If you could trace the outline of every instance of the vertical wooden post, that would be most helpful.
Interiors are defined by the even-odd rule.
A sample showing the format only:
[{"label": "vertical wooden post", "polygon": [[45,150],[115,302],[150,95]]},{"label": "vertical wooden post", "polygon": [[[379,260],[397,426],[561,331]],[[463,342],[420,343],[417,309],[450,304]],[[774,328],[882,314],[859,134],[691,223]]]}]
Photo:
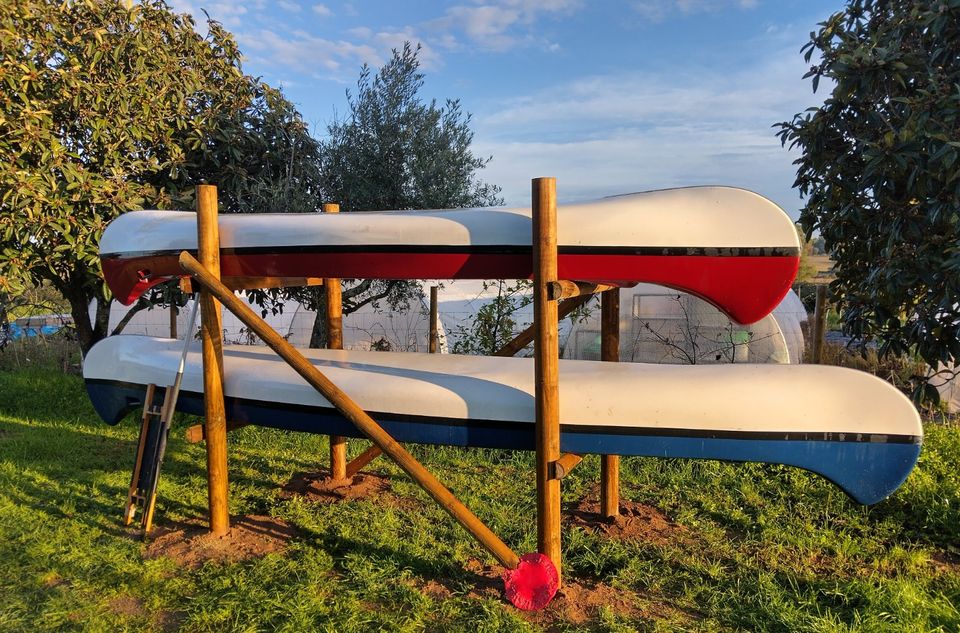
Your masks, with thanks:
[{"label": "vertical wooden post", "polygon": [[437,286],[431,286],[430,291],[430,318],[429,341],[428,347],[429,353],[437,353],[438,349],[438,290]]},{"label": "vertical wooden post", "polygon": [[178,335],[177,328],[177,322],[178,308],[175,302],[171,302],[169,314],[169,321],[170,339],[176,339]]},{"label": "vertical wooden post", "polygon": [[827,295],[827,287],[824,285],[817,285],[814,321],[812,350],[811,357],[812,363],[819,364],[822,359],[822,352],[824,343]]},{"label": "vertical wooden post", "polygon": [[[620,297],[619,289],[611,289],[601,293],[601,361],[619,362]],[[600,508],[601,516],[609,519],[619,515],[619,455],[601,455],[601,477]]]},{"label": "vertical wooden post", "polygon": [[[326,322],[328,349],[343,349],[342,330],[342,302],[340,278],[325,278],[323,284],[326,294]],[[332,480],[340,480],[347,479],[347,446],[346,439],[341,436],[330,436],[330,476]],[[326,203],[321,206],[324,213],[339,213],[339,204],[333,203]]]},{"label": "vertical wooden post", "polygon": [[[227,433],[223,388],[222,321],[220,304],[208,290],[202,289],[200,293],[201,325],[208,481],[208,497],[211,533],[224,536],[229,530],[227,451],[226,437]],[[198,185],[197,190],[198,261],[219,280],[220,266],[217,190],[214,185]]]},{"label": "vertical wooden post", "polygon": [[561,567],[560,517],[560,483],[552,465],[560,456],[558,364],[559,355],[557,301],[548,298],[548,284],[557,280],[556,178],[537,178],[532,181],[532,227],[535,341],[535,415],[538,551],[551,559],[560,575]]}]

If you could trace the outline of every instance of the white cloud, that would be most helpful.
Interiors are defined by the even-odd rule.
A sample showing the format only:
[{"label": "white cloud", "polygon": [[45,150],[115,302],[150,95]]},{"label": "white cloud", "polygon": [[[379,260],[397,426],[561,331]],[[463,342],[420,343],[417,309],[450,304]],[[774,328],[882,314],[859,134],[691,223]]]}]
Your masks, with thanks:
[{"label": "white cloud", "polygon": [[443,46],[451,48],[458,43],[458,36],[464,37],[474,45],[487,50],[503,51],[536,40],[526,27],[549,15],[564,15],[572,13],[582,6],[581,0],[505,0],[485,1],[481,0],[473,5],[459,5],[448,8],[443,16],[429,22],[426,27],[438,33]]},{"label": "white cloud", "polygon": [[312,8],[313,12],[318,15],[322,17],[329,17],[333,15],[333,13],[326,5],[322,4],[315,4]]},{"label": "white cloud", "polygon": [[325,77],[338,72],[344,63],[357,64],[364,63],[377,64],[380,58],[377,51],[368,45],[359,45],[340,40],[336,41],[312,36],[302,32],[292,33],[288,36],[281,36],[268,28],[237,34],[243,49],[251,60],[268,67],[302,71],[313,77]]},{"label": "white cloud", "polygon": [[474,149],[478,155],[495,157],[481,177],[503,187],[508,204],[528,204],[530,177],[557,176],[559,197],[566,200],[583,199],[647,189],[700,184],[721,184],[745,187],[771,198],[792,214],[799,206],[799,199],[792,187],[794,169],[790,163],[796,157],[782,148],[770,125],[787,119],[817,100],[810,94],[809,83],[799,80],[806,67],[793,47],[731,77],[717,78],[704,71],[685,74],[630,74],[595,76],[574,81],[535,95],[517,98],[496,112],[477,113]]},{"label": "white cloud", "polygon": [[715,12],[724,10],[731,7],[742,10],[755,9],[759,4],[758,0],[635,0],[632,4],[633,10],[645,19],[655,22],[660,22],[675,13],[689,15],[706,12]]},{"label": "white cloud", "polygon": [[[375,31],[364,28],[357,28],[348,32],[352,40],[341,39],[333,40],[315,36],[302,30],[281,33],[268,29],[237,33],[237,37],[249,60],[265,67],[302,71],[313,77],[342,81],[355,79],[361,65],[366,64],[377,69],[389,60],[392,49],[400,49],[407,40],[416,46],[419,39],[412,29]],[[418,58],[425,69],[430,69],[440,63],[439,57],[431,47],[423,44]]]},{"label": "white cloud", "polygon": [[296,13],[301,12],[302,8],[299,3],[287,0],[277,0],[277,5],[284,10],[289,12]]},{"label": "white cloud", "polygon": [[206,20],[205,10],[212,19],[220,22],[231,29],[241,26],[244,16],[248,14],[251,9],[258,10],[262,8],[262,2],[255,0],[244,2],[240,1],[234,2],[211,2],[196,0],[170,0],[169,4],[174,11],[180,13],[187,13],[192,15],[198,26],[204,25]]}]

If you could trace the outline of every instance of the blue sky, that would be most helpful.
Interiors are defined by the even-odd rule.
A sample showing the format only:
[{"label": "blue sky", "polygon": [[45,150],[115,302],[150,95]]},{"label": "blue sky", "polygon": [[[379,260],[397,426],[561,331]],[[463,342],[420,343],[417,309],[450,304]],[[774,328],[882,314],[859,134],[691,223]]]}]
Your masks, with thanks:
[{"label": "blue sky", "polygon": [[795,157],[781,147],[770,126],[824,100],[824,87],[814,96],[799,51],[816,24],[844,6],[841,0],[641,0],[627,1],[547,0],[461,0],[448,2],[261,0],[171,0],[173,8],[202,17],[201,7],[235,33],[245,57],[244,70],[282,88],[320,137],[331,119],[346,112],[345,90],[355,85],[362,63],[379,68],[405,40],[421,44],[426,98],[459,98],[473,119],[475,153],[493,157],[482,178],[501,186],[508,205],[528,204],[530,177],[557,176],[559,199],[572,201],[647,189],[700,184],[723,184],[748,188],[771,198],[795,218],[802,201],[792,187]]}]

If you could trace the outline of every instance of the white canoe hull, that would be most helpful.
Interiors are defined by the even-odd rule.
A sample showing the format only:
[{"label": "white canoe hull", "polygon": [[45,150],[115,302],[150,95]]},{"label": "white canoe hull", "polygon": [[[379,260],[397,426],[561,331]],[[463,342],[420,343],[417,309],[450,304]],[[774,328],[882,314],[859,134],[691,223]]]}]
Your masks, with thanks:
[{"label": "white canoe hull", "polygon": [[[650,282],[688,291],[711,302],[741,324],[760,320],[780,302],[795,277],[799,260],[799,243],[793,222],[778,206],[753,192],[727,187],[692,187],[619,196],[558,207],[558,269],[562,279],[619,283]],[[380,279],[518,279],[532,276],[530,208],[482,208],[435,211],[374,212],[331,214],[225,214],[220,217],[221,272],[224,276],[321,277]],[[151,286],[182,274],[177,259],[181,251],[197,249],[196,215],[190,212],[142,211],[123,214],[109,225],[100,242],[101,262],[108,285],[122,303],[129,304]]]},{"label": "white canoe hull", "polygon": [[[908,475],[918,457],[922,435],[920,420],[911,402],[889,384],[862,372],[834,367],[763,365],[685,366],[560,361],[561,449],[570,452],[755,461],[794,465],[824,475],[861,503],[875,503],[892,493]],[[302,350],[315,365],[378,420],[398,441],[533,450],[533,359],[327,350]],[[359,436],[358,431],[268,348],[227,345],[225,352],[225,388],[229,419],[264,426],[317,433]],[[139,336],[116,336],[101,341],[88,353],[83,370],[90,396],[104,421],[115,423],[140,403],[146,383],[171,384],[183,342]],[[189,353],[178,409],[195,414],[202,414],[202,379],[199,349]]]}]

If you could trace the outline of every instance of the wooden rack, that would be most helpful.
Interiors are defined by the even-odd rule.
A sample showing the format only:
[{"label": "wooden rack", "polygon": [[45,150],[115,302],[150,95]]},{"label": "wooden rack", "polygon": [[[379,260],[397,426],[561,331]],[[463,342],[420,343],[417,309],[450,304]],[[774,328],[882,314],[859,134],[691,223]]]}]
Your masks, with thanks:
[{"label": "wooden rack", "polygon": [[[202,436],[206,439],[210,530],[220,536],[229,530],[226,436],[229,427],[224,414],[221,304],[231,311],[374,443],[372,447],[347,463],[345,438],[331,436],[331,478],[348,479],[380,454],[388,455],[504,566],[516,569],[520,558],[421,464],[350,398],[233,293],[235,287],[250,288],[275,285],[277,280],[269,278],[244,278],[240,284],[220,280],[216,187],[203,184],[197,188],[198,258],[182,252],[180,266],[200,285],[203,355],[203,378],[206,416]],[[534,324],[497,352],[498,356],[512,356],[533,341],[534,345],[537,508],[538,550],[552,561],[560,575],[561,565],[560,481],[582,460],[582,456],[560,453],[558,321],[599,293],[601,297],[601,358],[605,361],[619,360],[619,297],[617,287],[558,279],[557,254],[556,179],[540,178],[532,180],[532,216]],[[342,349],[342,310],[339,279],[302,278],[301,285],[324,284],[327,289],[327,329],[330,348]],[[601,512],[608,517],[618,514],[618,456],[602,455],[601,488]],[[436,291],[431,289],[431,352],[436,349]],[[338,205],[324,205],[324,212],[338,212]],[[193,430],[195,440],[202,434]]]}]

